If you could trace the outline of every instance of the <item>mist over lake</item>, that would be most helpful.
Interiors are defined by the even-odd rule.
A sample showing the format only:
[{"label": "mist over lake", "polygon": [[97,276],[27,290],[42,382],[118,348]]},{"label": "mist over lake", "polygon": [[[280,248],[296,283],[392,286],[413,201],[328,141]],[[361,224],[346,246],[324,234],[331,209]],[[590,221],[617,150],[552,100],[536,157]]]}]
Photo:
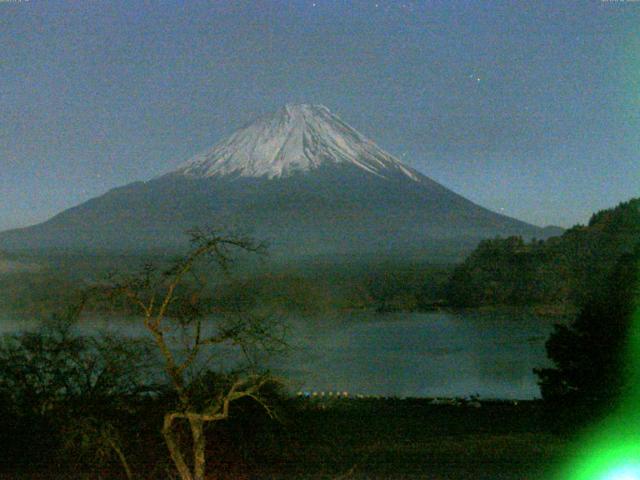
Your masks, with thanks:
[{"label": "mist over lake", "polygon": [[[292,348],[288,355],[270,360],[270,368],[289,382],[289,390],[309,393],[347,392],[352,396],[360,395],[404,397],[460,397],[478,395],[483,398],[512,399],[539,398],[539,390],[532,368],[549,365],[545,355],[544,343],[552,329],[553,321],[520,310],[510,311],[449,313],[441,312],[419,313],[338,313],[308,317],[292,316],[286,320],[290,329],[288,340]],[[95,318],[82,319],[80,329],[137,337],[147,334],[139,320]],[[0,334],[36,326],[35,322],[11,320],[5,315],[0,317]],[[234,353],[229,351],[229,366],[233,363]]]}]

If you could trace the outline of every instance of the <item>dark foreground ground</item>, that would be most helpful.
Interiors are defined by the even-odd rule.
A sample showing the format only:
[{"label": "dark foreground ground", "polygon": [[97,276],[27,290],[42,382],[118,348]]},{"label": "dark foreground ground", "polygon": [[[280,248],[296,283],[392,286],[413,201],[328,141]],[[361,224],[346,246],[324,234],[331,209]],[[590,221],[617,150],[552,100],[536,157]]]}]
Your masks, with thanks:
[{"label": "dark foreground ground", "polygon": [[[540,402],[470,402],[457,405],[433,404],[429,400],[359,399],[317,400],[297,399],[284,402],[281,407],[282,421],[276,424],[263,417],[240,420],[217,426],[210,433],[208,459],[212,479],[413,479],[534,480],[551,478],[556,466],[562,462],[569,441],[567,437],[552,433],[553,421]],[[106,478],[102,472],[56,475],[54,466],[37,472],[5,474],[0,478]],[[118,466],[114,465],[109,478],[122,478]],[[156,478],[168,478],[165,473]]]},{"label": "dark foreground ground", "polygon": [[553,421],[540,402],[481,402],[470,402],[457,405],[436,405],[427,400],[362,399],[358,400],[298,400],[295,418],[285,420],[284,443],[278,442],[269,449],[254,451],[253,466],[245,472],[246,478],[301,479],[488,479],[548,479],[563,458],[569,439],[553,433]]}]

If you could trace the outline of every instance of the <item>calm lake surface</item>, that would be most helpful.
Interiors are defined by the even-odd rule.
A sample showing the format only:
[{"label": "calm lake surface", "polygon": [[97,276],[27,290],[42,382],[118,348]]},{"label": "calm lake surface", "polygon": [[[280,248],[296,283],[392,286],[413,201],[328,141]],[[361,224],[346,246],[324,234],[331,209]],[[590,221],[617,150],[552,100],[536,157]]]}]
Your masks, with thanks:
[{"label": "calm lake surface", "polygon": [[544,344],[554,322],[523,313],[477,314],[426,313],[368,314],[359,313],[325,321],[298,323],[294,337],[298,338],[300,348],[290,356],[286,370],[290,377],[300,383],[300,390],[345,391],[354,394],[397,396],[457,397],[476,394],[488,398],[528,399],[540,396],[532,368],[549,364],[545,354]]},{"label": "calm lake surface", "polygon": [[[533,368],[548,365],[544,345],[554,321],[522,312],[462,313],[392,313],[384,314],[359,312],[308,318],[292,318],[290,340],[294,348],[286,357],[272,361],[272,368],[291,382],[291,390],[309,392],[347,392],[351,395],[454,397],[477,395],[484,398],[527,399],[539,397],[539,393]],[[138,336],[144,333],[138,324],[125,321],[85,320],[89,328]],[[8,333],[29,325],[0,317],[0,333]]]}]

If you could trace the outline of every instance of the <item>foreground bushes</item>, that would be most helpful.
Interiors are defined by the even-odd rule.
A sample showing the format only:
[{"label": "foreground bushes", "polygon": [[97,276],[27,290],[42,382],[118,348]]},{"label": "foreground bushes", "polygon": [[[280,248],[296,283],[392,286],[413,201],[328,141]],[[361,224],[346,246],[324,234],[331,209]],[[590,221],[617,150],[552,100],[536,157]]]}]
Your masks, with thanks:
[{"label": "foreground bushes", "polygon": [[[145,341],[105,335],[84,336],[68,318],[56,317],[35,331],[8,335],[2,338],[0,345],[0,448],[3,457],[0,466],[3,473],[32,475],[41,470],[68,478],[165,478],[172,467],[160,430],[165,412],[179,401],[162,379],[149,344]],[[235,410],[237,418],[215,429],[209,429],[206,435],[216,437],[209,455],[212,459],[211,470],[225,472],[249,470],[252,456],[246,451],[255,436],[277,427],[260,406],[250,402],[239,402]],[[205,372],[191,386],[194,396],[205,399],[212,394],[211,389],[225,379],[213,372]],[[274,386],[262,393],[276,410],[282,395]],[[190,440],[186,431],[180,431],[180,439],[186,443]]]}]

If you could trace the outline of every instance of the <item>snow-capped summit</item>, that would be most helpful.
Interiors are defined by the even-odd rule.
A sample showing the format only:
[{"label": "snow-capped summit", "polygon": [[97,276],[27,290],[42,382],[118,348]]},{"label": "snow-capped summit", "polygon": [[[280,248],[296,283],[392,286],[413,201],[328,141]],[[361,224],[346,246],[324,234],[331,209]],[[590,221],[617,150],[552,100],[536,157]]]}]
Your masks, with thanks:
[{"label": "snow-capped summit", "polygon": [[373,142],[344,122],[323,105],[297,104],[287,104],[276,112],[262,117],[223,140],[210,149],[191,158],[175,172],[190,177],[213,177],[230,175],[248,177],[286,177],[298,172],[310,171],[323,166],[339,164],[349,164],[382,178],[400,174],[417,181],[421,175],[381,149]]},{"label": "snow-capped summit", "polygon": [[482,239],[500,236],[546,237],[542,229],[490,211],[464,198],[435,181],[406,166],[384,151],[321,105],[287,105],[274,113],[263,117],[236,132],[206,152],[196,156],[174,172],[117,188],[57,215],[45,222],[32,227],[0,233],[0,249],[39,249],[97,251],[182,251],[188,244],[189,236],[185,233],[197,227],[232,227],[269,243],[271,253],[288,262],[297,257],[306,258],[329,255],[343,258],[391,256],[398,259],[440,250],[447,254],[466,251]]}]

